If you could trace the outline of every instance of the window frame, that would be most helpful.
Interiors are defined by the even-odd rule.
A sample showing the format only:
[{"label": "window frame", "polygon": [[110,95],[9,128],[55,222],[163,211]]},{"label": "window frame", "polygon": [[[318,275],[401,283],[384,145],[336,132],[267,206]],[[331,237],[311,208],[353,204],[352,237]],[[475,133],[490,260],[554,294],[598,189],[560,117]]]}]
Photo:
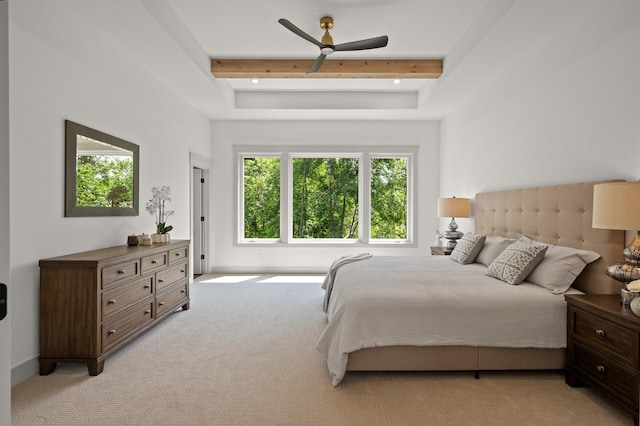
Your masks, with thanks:
[{"label": "window frame", "polygon": [[[416,210],[418,203],[417,181],[418,181],[416,162],[418,157],[418,146],[307,146],[262,146],[238,145],[233,147],[235,189],[234,194],[235,246],[315,246],[342,246],[417,247],[417,242]],[[293,158],[326,158],[355,157],[359,159],[358,196],[359,233],[357,239],[315,238],[293,238],[293,227],[291,221],[293,217]],[[280,238],[261,239],[244,238],[244,161],[245,157],[280,157]],[[406,202],[407,214],[407,239],[371,239],[371,161],[375,158],[407,158],[407,198]]]}]

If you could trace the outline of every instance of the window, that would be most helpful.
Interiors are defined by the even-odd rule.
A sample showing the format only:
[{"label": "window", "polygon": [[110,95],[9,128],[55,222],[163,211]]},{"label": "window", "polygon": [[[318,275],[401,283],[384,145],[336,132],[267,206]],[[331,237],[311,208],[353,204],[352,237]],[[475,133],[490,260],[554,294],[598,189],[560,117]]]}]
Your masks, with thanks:
[{"label": "window", "polygon": [[280,157],[244,157],[243,162],[243,185],[244,191],[243,218],[243,239],[280,239]]},{"label": "window", "polygon": [[292,159],[293,165],[293,212],[292,231],[293,238],[313,239],[322,238],[354,239],[358,238],[358,220],[359,158],[313,158],[303,157]]},{"label": "window", "polygon": [[280,243],[285,244],[308,243],[356,243],[363,244],[386,243],[413,244],[412,223],[414,201],[412,191],[412,162],[418,147],[405,147],[392,153],[375,150],[324,152],[310,148],[303,151],[252,149],[248,147],[237,147],[235,151],[241,182],[238,186],[238,243]]},{"label": "window", "polygon": [[371,158],[371,239],[389,239],[394,240],[407,238],[407,178],[408,160],[405,156],[397,158]]}]

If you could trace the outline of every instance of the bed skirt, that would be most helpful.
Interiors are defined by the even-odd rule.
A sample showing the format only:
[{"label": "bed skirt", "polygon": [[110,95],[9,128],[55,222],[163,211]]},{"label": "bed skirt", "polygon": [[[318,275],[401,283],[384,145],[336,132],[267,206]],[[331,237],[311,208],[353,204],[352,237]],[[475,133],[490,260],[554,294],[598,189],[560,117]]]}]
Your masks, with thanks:
[{"label": "bed skirt", "polygon": [[516,348],[475,347],[457,346],[386,346],[388,347],[365,348],[350,353],[348,358],[347,371],[475,371],[498,370],[545,370],[564,369],[566,349]]}]

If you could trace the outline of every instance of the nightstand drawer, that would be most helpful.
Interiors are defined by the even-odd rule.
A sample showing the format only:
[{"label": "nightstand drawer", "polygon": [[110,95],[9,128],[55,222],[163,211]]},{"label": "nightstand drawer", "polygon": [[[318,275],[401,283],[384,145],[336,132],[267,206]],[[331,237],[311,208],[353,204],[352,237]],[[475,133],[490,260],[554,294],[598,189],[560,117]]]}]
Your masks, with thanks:
[{"label": "nightstand drawer", "polygon": [[613,392],[618,393],[615,397],[628,406],[635,407],[634,399],[637,400],[637,374],[632,371],[626,369],[604,356],[591,350],[587,347],[579,344],[574,345],[574,361],[576,367],[583,370],[588,376]]},{"label": "nightstand drawer", "polygon": [[604,319],[576,309],[577,310],[573,310],[574,316],[574,324],[573,337],[592,348],[596,350],[605,351],[615,356],[622,362],[634,369],[638,369],[638,350],[640,343],[639,333]]}]

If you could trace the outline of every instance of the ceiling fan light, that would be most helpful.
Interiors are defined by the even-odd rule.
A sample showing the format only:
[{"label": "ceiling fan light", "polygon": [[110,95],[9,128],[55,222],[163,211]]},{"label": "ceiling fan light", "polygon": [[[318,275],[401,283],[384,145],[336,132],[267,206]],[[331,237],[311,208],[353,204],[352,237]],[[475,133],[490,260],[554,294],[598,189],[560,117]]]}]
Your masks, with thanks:
[{"label": "ceiling fan light", "polygon": [[329,55],[333,53],[334,53],[334,49],[330,46],[326,46],[320,49],[321,53],[325,55]]}]

